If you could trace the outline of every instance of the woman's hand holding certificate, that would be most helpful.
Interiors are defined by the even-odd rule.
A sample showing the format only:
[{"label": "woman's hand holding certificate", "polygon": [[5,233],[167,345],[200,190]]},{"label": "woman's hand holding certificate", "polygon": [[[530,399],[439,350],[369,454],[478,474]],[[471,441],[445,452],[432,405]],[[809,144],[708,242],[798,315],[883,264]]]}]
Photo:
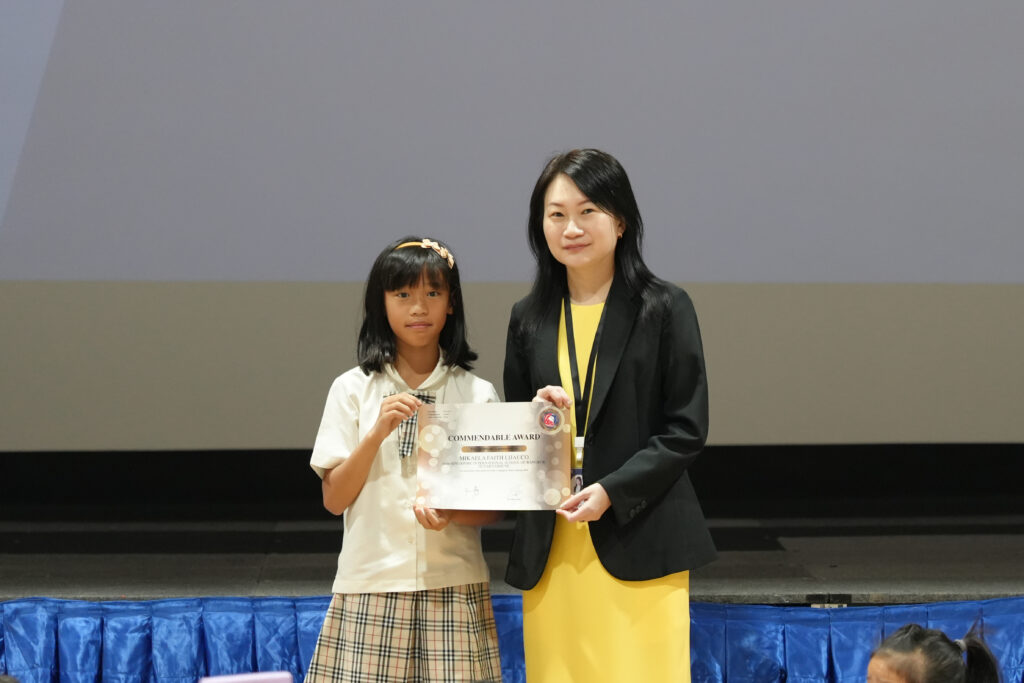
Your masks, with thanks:
[{"label": "woman's hand holding certificate", "polygon": [[604,487],[598,482],[582,489],[579,493],[574,494],[555,511],[571,522],[584,522],[597,521],[611,505],[611,501]]}]

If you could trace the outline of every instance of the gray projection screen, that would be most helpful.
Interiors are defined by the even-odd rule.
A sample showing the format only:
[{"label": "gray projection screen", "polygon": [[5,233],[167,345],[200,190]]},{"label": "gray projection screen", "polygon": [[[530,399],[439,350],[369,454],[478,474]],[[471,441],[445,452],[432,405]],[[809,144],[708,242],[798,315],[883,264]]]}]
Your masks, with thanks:
[{"label": "gray projection screen", "polygon": [[711,385],[713,444],[1023,442],[1024,320],[1024,47],[1024,4],[990,2],[734,3],[656,2],[634,7],[583,2],[284,2],[152,3],[50,0],[0,9],[3,104],[0,137],[0,451],[301,448],[311,445],[330,379],[353,365],[363,279],[381,246],[404,233],[438,237],[453,244],[462,268],[472,342],[481,355],[478,373],[499,385],[508,309],[528,288],[533,269],[525,238],[526,200],[545,159],[555,151],[593,145],[614,153],[628,169],[647,225],[645,254],[654,272],[689,289],[701,317]]}]

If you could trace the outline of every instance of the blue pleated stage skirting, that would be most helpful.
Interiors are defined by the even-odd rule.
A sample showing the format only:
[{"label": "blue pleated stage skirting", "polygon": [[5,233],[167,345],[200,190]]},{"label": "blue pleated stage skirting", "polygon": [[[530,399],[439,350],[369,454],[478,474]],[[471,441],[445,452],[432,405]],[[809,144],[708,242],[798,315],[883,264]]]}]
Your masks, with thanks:
[{"label": "blue pleated stage skirting", "polygon": [[[301,598],[204,598],[134,602],[88,602],[39,598],[3,602],[0,635],[0,671],[16,677],[23,683],[192,683],[202,676],[262,671],[288,671],[300,682],[312,653],[330,596]],[[1001,665],[1005,683],[1024,682],[1024,596],[994,600],[899,606],[835,608],[780,607],[691,603],[692,678],[693,682],[757,683],[779,681],[791,683],[864,681],[869,654],[886,634],[911,621],[960,637],[977,621],[983,625],[985,637]],[[503,676],[506,682],[524,681],[521,604],[519,595],[494,595],[493,600],[500,641]]]}]

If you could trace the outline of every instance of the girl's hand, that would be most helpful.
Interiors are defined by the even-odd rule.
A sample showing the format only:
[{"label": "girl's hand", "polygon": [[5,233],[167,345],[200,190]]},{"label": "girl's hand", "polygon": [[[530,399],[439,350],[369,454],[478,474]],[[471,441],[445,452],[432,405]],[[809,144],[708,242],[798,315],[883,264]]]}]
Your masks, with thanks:
[{"label": "girl's hand", "polygon": [[379,431],[382,438],[386,437],[403,421],[413,416],[422,404],[420,400],[408,393],[400,393],[383,398],[378,418],[373,428]]},{"label": "girl's hand", "polygon": [[534,397],[533,401],[542,401],[551,403],[561,408],[569,408],[573,402],[562,386],[549,385],[539,389]]},{"label": "girl's hand", "polygon": [[600,482],[588,486],[565,501],[555,512],[571,522],[584,522],[597,521],[611,505],[610,498]]},{"label": "girl's hand", "polygon": [[447,510],[435,509],[420,505],[414,506],[414,513],[418,522],[425,528],[429,530],[440,531],[449,525],[451,518],[451,511]]}]

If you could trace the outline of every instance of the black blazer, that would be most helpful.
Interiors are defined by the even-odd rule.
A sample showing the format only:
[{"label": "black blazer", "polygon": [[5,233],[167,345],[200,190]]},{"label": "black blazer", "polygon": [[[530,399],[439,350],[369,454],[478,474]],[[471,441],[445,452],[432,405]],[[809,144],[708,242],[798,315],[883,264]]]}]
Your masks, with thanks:
[{"label": "black blazer", "polygon": [[[715,559],[715,549],[686,470],[705,444],[708,426],[707,382],[699,329],[693,305],[685,291],[668,283],[658,284],[664,294],[643,321],[638,319],[641,301],[616,276],[606,301],[605,321],[599,345],[591,406],[591,422],[585,438],[584,485],[600,482],[610,497],[612,507],[588,527],[599,559],[611,575],[623,580],[646,580],[701,566]],[[524,335],[520,325],[526,301],[522,299],[512,308],[504,368],[504,388],[506,401],[530,401],[543,385],[561,385],[557,359],[557,338],[561,305],[553,301],[537,333]],[[546,564],[554,529],[555,513],[546,511],[519,512],[505,581],[521,589],[530,589],[539,581]]]}]

